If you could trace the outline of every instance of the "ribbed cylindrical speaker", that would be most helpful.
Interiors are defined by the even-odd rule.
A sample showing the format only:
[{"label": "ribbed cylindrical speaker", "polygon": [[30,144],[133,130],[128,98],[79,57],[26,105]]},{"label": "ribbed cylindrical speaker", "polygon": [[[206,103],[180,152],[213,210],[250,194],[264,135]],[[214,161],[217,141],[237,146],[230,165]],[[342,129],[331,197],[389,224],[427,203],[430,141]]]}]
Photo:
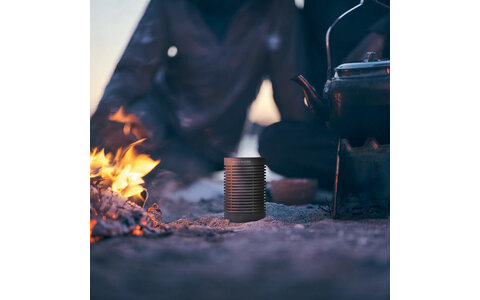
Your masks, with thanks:
[{"label": "ribbed cylindrical speaker", "polygon": [[265,217],[265,171],[266,159],[261,157],[256,157],[252,158],[224,158],[225,173],[224,178],[224,218],[234,222],[246,222],[259,220]]}]

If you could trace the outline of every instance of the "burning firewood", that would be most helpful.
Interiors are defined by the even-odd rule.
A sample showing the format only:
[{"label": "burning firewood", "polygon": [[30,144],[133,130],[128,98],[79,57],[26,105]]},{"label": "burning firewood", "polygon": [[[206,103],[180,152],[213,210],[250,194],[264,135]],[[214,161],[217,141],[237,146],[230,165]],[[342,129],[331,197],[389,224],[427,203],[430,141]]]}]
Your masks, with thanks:
[{"label": "burning firewood", "polygon": [[165,232],[165,227],[162,222],[162,214],[157,204],[154,204],[146,211],[141,207],[115,192],[109,187],[103,187],[101,183],[95,185],[91,183],[90,190],[90,211],[91,241],[94,242],[104,237],[108,237],[120,235],[133,235],[156,234]]},{"label": "burning firewood", "polygon": [[90,153],[90,220],[91,242],[95,242],[103,237],[131,234],[140,235],[165,231],[165,226],[162,225],[162,214],[156,203],[146,211],[143,207],[148,195],[143,186],[144,182],[143,177],[156,167],[160,161],[155,161],[145,154],[137,153],[134,147],[145,140],[141,139],[125,148],[119,148],[115,155],[96,148]]}]

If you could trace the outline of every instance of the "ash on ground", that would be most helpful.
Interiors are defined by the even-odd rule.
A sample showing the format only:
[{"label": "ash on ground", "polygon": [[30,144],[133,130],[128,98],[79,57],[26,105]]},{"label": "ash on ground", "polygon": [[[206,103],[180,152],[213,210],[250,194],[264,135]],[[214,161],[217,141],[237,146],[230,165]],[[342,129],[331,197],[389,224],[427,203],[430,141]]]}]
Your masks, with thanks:
[{"label": "ash on ground", "polygon": [[258,221],[246,223],[232,223],[223,218],[223,192],[221,182],[205,181],[177,192],[159,194],[151,190],[149,202],[158,202],[170,234],[154,235],[138,237],[130,236],[116,237],[100,241],[91,245],[91,299],[215,299],[219,298],[238,299],[385,299],[389,297],[389,220],[340,221],[331,219],[325,208],[319,205],[288,206],[266,202],[267,217]]}]

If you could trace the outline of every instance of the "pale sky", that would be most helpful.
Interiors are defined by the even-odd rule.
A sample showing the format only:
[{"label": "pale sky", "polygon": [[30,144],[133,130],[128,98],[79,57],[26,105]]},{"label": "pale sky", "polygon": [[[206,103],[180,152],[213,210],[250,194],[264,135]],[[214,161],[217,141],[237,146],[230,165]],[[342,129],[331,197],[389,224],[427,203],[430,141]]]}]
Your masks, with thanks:
[{"label": "pale sky", "polygon": [[[90,25],[91,52],[90,55],[90,100],[91,114],[94,112],[117,62],[128,42],[149,1],[145,0],[92,0],[90,3],[91,14]],[[265,125],[273,123],[280,120],[279,114],[273,100],[271,85],[269,81],[265,81],[262,85],[258,96],[252,105],[248,118],[252,121]]]},{"label": "pale sky", "polygon": [[90,100],[91,114],[96,108],[97,104],[101,97],[104,89],[115,67],[118,60],[121,55],[149,0],[92,0],[90,3],[90,37],[91,41],[90,66]]}]

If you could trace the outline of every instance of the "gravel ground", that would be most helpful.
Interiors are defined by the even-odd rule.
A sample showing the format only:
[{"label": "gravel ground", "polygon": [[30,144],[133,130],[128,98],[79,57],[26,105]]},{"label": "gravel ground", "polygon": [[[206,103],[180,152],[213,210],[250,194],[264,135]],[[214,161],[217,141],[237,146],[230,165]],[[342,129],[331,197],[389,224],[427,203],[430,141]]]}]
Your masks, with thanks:
[{"label": "gravel ground", "polygon": [[[209,186],[209,190],[215,190],[217,195],[196,199],[187,193],[175,200],[155,199],[162,207],[164,219],[174,230],[168,235],[141,237],[128,236],[106,239],[91,245],[91,299],[216,299],[220,298],[239,299],[389,299],[389,220],[340,221],[331,219],[319,205],[289,206],[267,202],[267,217],[258,221],[241,224],[231,223],[223,219],[223,198],[218,195],[219,191]],[[201,194],[198,189],[193,188],[194,193]]]}]

